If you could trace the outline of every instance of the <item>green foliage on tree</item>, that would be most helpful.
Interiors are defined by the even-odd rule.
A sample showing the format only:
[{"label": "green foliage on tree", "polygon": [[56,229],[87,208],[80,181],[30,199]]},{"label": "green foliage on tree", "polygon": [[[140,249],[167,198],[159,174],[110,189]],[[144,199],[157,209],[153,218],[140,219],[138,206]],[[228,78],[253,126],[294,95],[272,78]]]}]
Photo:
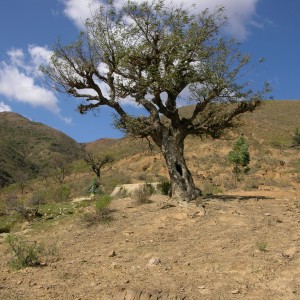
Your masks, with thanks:
[{"label": "green foliage on tree", "polygon": [[235,188],[237,184],[238,173],[239,175],[243,170],[246,174],[248,170],[249,170],[248,165],[250,162],[250,157],[249,148],[248,144],[243,136],[241,135],[236,141],[233,147],[233,150],[229,152],[228,157],[229,162],[233,164],[234,164],[233,172],[235,175]]}]

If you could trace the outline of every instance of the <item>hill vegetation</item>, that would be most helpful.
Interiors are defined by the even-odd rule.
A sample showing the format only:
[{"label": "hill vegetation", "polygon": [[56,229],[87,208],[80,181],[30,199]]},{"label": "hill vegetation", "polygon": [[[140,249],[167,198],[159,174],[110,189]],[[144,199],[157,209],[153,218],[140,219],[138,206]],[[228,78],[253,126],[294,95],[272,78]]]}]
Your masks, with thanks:
[{"label": "hill vegetation", "polygon": [[60,159],[71,162],[83,156],[84,152],[82,146],[66,135],[54,129],[37,122],[33,122],[18,114],[11,112],[0,112],[0,150],[1,154],[0,167],[0,188],[24,178],[28,179],[36,177],[49,168],[54,159]]}]

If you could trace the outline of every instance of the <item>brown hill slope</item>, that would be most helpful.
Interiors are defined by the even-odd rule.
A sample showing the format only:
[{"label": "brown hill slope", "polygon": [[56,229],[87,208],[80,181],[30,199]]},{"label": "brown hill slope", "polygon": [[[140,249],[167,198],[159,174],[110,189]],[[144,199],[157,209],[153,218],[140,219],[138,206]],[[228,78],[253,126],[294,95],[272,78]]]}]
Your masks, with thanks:
[{"label": "brown hill slope", "polygon": [[[275,184],[289,184],[298,179],[300,170],[300,152],[298,148],[291,148],[292,138],[296,128],[300,128],[300,101],[266,101],[253,113],[244,114],[240,119],[240,126],[227,132],[221,139],[215,140],[208,138],[201,138],[190,137],[186,140],[185,147],[186,158],[189,166],[196,180],[201,185],[213,185],[222,186],[223,189],[231,186],[232,168],[227,159],[227,154],[231,149],[235,140],[239,134],[244,134],[249,144],[251,157],[250,172],[247,182],[248,186]],[[115,155],[117,159],[111,170],[116,173],[126,170],[126,174],[134,181],[155,181],[168,177],[164,161],[158,149],[149,150],[147,141],[135,140],[124,138],[110,143],[97,141],[86,145],[88,150],[101,151]],[[190,107],[183,107],[181,112],[188,115]]]}]

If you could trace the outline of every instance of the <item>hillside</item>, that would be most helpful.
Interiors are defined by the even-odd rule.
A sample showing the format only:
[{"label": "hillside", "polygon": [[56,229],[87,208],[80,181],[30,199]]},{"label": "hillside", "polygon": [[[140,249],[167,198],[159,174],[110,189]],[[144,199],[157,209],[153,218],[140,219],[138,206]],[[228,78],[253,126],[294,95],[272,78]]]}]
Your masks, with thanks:
[{"label": "hillside", "polygon": [[[296,128],[300,128],[300,101],[273,101],[264,103],[254,114],[245,114],[240,121],[240,127],[230,130],[220,139],[189,137],[185,144],[186,159],[197,185],[203,190],[204,196],[190,203],[181,203],[159,193],[153,194],[147,204],[138,203],[134,195],[128,191],[115,196],[106,207],[101,200],[109,196],[96,196],[95,200],[87,197],[86,189],[95,175],[85,167],[76,173],[69,176],[61,187],[68,186],[71,191],[68,201],[58,201],[55,181],[34,181],[22,196],[27,202],[28,207],[32,208],[32,195],[38,191],[53,194],[55,199],[47,200],[38,207],[40,216],[26,221],[14,212],[9,211],[11,197],[3,191],[3,208],[0,214],[0,248],[3,258],[0,262],[0,299],[88,299],[111,300],[213,300],[217,299],[232,300],[238,299],[255,300],[300,300],[300,218],[300,147],[291,147],[293,134]],[[116,160],[103,168],[101,183],[104,191],[109,194],[118,183],[141,183],[168,180],[165,163],[158,149],[149,150],[148,142],[124,138],[119,140],[101,139],[85,145],[85,150],[112,154]],[[237,188],[233,184],[232,167],[226,158],[237,137],[243,133],[249,144],[251,157],[250,170],[247,175],[241,174]],[[12,268],[9,262],[16,257],[6,241],[8,231],[15,237],[22,237],[26,240],[19,245],[44,249],[36,265],[18,270]],[[182,113],[188,114],[190,108],[186,107]]]},{"label": "hillside", "polygon": [[50,164],[54,157],[60,157],[65,160],[70,161],[80,158],[83,154],[83,149],[77,142],[61,132],[37,122],[33,122],[18,114],[11,112],[0,112],[0,150],[1,154],[0,167],[0,188],[17,180],[17,176],[24,176],[28,178],[34,177]]},{"label": "hillside", "polygon": [[[198,185],[210,190],[216,186],[224,190],[232,187],[232,168],[227,159],[227,155],[239,134],[243,134],[248,142],[251,156],[250,171],[246,181],[241,183],[246,188],[262,185],[290,185],[299,180],[300,166],[300,153],[299,148],[291,148],[292,138],[296,128],[300,128],[300,101],[265,101],[254,113],[247,113],[241,116],[238,127],[226,131],[224,136],[216,140],[205,137],[201,138],[191,137],[187,138],[185,144],[185,154],[188,165]],[[118,158],[111,168],[103,176],[104,181],[107,174],[110,178],[112,173],[117,174],[125,170],[127,176],[132,182],[149,181],[157,181],[168,178],[164,160],[158,149],[154,147],[150,152],[147,141],[124,138],[119,140],[106,141],[100,140],[86,145],[85,149],[112,153]],[[181,113],[186,115],[190,114],[190,107],[181,108]]]}]

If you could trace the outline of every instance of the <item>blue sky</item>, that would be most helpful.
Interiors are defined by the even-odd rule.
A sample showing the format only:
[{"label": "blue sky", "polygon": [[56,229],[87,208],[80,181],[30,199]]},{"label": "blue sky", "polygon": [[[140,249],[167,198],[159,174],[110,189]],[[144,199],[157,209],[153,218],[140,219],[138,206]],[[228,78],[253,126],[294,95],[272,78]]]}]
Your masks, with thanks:
[{"label": "blue sky", "polygon": [[[1,7],[0,14],[0,111],[12,111],[20,114],[34,121],[43,123],[62,131],[80,142],[87,142],[106,137],[120,137],[121,133],[112,127],[112,111],[106,108],[102,108],[96,114],[90,113],[83,116],[76,112],[77,101],[64,95],[55,93],[48,87],[41,84],[38,72],[38,66],[48,60],[52,46],[58,38],[64,43],[70,42],[76,38],[90,12],[98,6],[100,0],[0,0]],[[299,99],[299,93],[300,77],[299,73],[300,61],[300,20],[299,16],[300,6],[300,1],[296,0],[193,0],[186,0],[185,4],[196,3],[199,10],[220,4],[226,6],[230,21],[227,30],[227,34],[240,40],[242,44],[242,50],[250,54],[254,62],[261,57],[265,57],[265,62],[248,74],[248,78],[260,87],[264,81],[269,81],[273,89],[272,93],[273,99]],[[128,105],[127,109],[132,113],[136,109],[132,106]],[[117,1],[121,4],[123,0]]]}]

